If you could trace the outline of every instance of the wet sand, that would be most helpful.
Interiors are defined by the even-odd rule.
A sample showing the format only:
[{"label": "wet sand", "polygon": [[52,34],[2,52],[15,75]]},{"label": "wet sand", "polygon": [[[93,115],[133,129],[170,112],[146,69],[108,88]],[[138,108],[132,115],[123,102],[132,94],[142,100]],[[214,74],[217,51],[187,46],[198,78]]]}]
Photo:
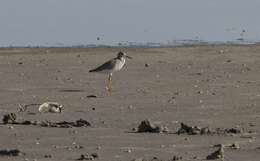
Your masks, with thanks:
[{"label": "wet sand", "polygon": [[[18,156],[0,156],[0,160],[73,160],[78,160],[83,153],[99,153],[96,160],[109,161],[129,161],[139,158],[151,160],[154,156],[164,161],[169,161],[173,156],[182,157],[182,160],[206,160],[207,156],[217,149],[213,146],[217,144],[239,144],[240,149],[225,148],[225,160],[246,161],[244,160],[257,161],[260,157],[260,137],[259,133],[260,123],[260,45],[250,45],[244,46],[234,45],[172,47],[152,48],[115,48],[109,47],[85,48],[0,48],[0,75],[1,79],[0,90],[0,117],[11,112],[16,112],[18,120],[43,121],[47,120],[54,121],[74,121],[81,118],[90,122],[92,127],[55,128],[27,125],[0,124],[0,150],[7,149],[18,149],[26,154]],[[129,55],[133,57],[121,71],[113,74],[112,85],[115,91],[110,94],[106,89],[108,75],[93,73],[87,71],[115,56],[119,50],[125,51]],[[189,125],[203,127],[208,127],[212,129],[223,128],[240,128],[242,133],[234,134],[223,134],[201,135],[176,134],[182,122]],[[37,105],[28,107],[25,112],[18,112],[19,105],[39,104],[53,100],[65,106],[62,113],[39,113]],[[169,129],[169,133],[136,133],[132,128],[137,128],[141,121],[149,118],[157,126],[165,126]],[[87,97],[94,94],[97,98]]]}]

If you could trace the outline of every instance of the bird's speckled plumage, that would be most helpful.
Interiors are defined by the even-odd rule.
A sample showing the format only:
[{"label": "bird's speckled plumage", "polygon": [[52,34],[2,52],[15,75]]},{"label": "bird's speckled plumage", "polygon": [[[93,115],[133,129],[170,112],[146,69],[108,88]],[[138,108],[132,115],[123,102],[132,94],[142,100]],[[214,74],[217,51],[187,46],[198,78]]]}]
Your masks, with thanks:
[{"label": "bird's speckled plumage", "polygon": [[116,58],[114,58],[106,62],[100,66],[96,68],[89,71],[90,72],[97,72],[112,73],[115,71],[118,71],[122,69],[125,64],[125,54],[123,52],[119,52]]}]

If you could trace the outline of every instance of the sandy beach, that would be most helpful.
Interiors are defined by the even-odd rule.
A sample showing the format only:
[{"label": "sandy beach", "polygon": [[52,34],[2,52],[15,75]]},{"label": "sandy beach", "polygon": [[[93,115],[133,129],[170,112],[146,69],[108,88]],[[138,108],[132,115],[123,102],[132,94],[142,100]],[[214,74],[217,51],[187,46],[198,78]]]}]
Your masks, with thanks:
[{"label": "sandy beach", "polygon": [[[80,159],[82,154],[95,153],[99,156],[93,159],[101,161],[140,161],[207,160],[207,156],[219,149],[213,145],[219,144],[226,145],[222,159],[229,161],[258,161],[260,157],[260,107],[260,45],[211,45],[207,46],[161,47],[132,47],[126,48],[106,47],[84,48],[70,47],[0,48],[0,118],[9,113],[15,113],[18,121],[47,121],[59,122],[63,121],[72,122],[81,119],[87,120],[91,125],[87,127],[46,127],[35,125],[22,125],[9,123],[5,124],[0,121],[0,150],[17,149],[22,152],[17,156],[0,155],[0,160],[57,161],[67,161]],[[128,61],[122,70],[113,74],[112,85],[115,91],[111,93],[106,90],[108,75],[96,73],[89,73],[88,71],[114,57],[120,50],[125,52],[134,59]],[[167,128],[166,132],[158,133],[140,133],[136,131],[140,123],[148,118],[155,126]],[[181,128],[181,123],[202,128],[206,127],[216,132],[202,134],[176,133]],[[44,102],[57,102],[63,105],[62,113],[39,112],[37,107]],[[19,111],[19,107],[28,107],[23,111]],[[238,129],[235,132],[225,129]],[[239,145],[234,148],[232,144]]]}]

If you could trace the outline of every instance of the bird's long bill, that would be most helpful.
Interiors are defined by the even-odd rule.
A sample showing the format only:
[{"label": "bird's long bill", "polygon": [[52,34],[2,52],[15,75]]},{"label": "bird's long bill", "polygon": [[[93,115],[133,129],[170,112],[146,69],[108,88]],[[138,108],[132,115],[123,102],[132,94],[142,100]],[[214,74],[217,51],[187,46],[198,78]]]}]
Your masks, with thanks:
[{"label": "bird's long bill", "polygon": [[131,59],[133,58],[129,56],[125,56],[127,57],[126,58]]}]

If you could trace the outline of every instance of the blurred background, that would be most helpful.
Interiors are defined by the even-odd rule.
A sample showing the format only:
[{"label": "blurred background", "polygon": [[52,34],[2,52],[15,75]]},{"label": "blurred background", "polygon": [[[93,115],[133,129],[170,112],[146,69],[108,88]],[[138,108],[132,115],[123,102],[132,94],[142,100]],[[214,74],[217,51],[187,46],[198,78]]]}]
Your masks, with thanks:
[{"label": "blurred background", "polygon": [[260,41],[260,23],[259,19],[260,11],[260,0],[210,0],[198,0],[194,1],[188,0],[165,0],[161,1],[155,0],[78,0],[46,0],[42,1],[32,0],[1,0],[0,5],[0,46],[52,46],[109,45],[172,45],[204,43],[226,43],[230,42],[237,43],[252,43]]}]

